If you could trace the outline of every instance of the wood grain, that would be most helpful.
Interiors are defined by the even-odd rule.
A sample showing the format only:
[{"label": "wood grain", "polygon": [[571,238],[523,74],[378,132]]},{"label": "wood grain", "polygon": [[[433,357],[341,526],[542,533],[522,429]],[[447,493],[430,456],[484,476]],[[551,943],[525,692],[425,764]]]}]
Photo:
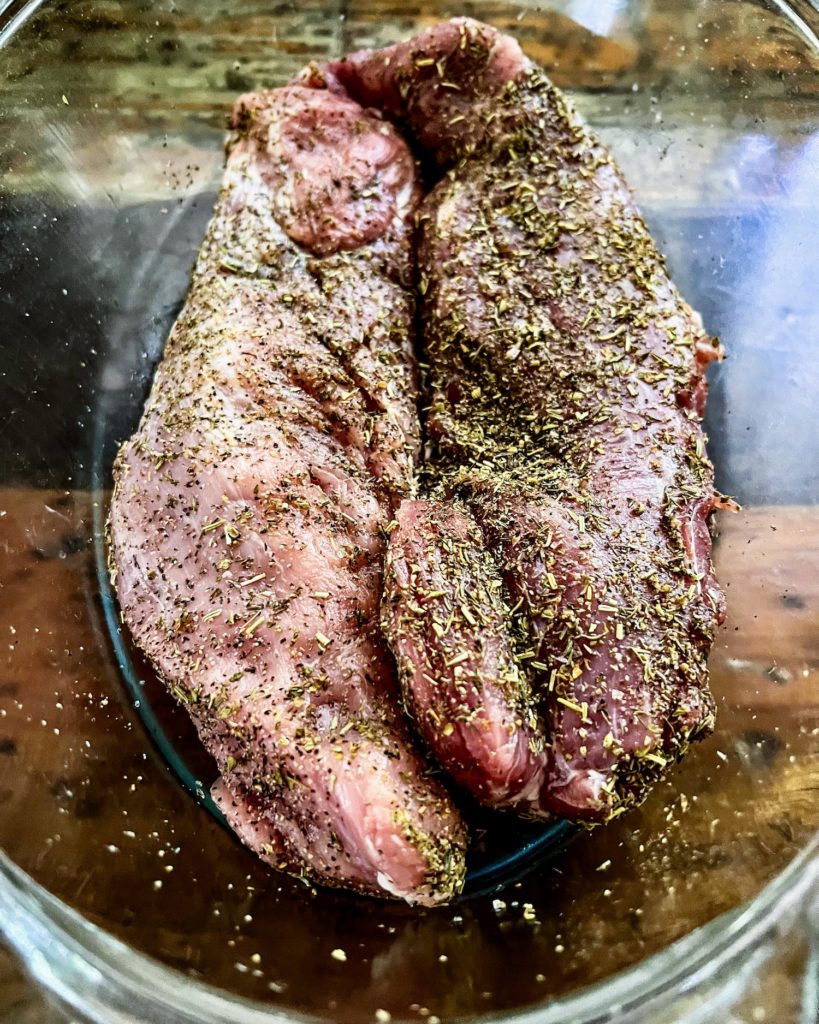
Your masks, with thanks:
[{"label": "wood grain", "polygon": [[[84,493],[0,489],[0,622],[4,635],[0,655],[0,834],[11,854],[41,881],[100,924],[180,969],[257,998],[271,998],[267,980],[288,985],[288,1004],[332,1015],[330,1004],[346,1005],[350,1019],[365,1018],[386,1004],[396,1016],[427,999],[439,1016],[458,1014],[476,1003],[501,1009],[577,987],[641,958],[756,893],[805,844],[819,821],[819,551],[819,509],[765,506],[720,519],[717,566],[729,593],[730,617],[712,653],[713,685],[720,708],[717,734],[696,748],[682,770],[660,786],[642,809],[580,840],[537,883],[532,904],[538,906],[536,932],[513,901],[500,917],[486,907],[465,905],[460,924],[443,932],[392,908],[362,907],[371,918],[351,919],[349,907],[326,907],[287,885],[261,896],[272,879],[179,789],[147,741],[137,716],[127,707],[94,606],[93,519],[95,497]],[[359,934],[363,973],[328,981],[325,998],[297,980],[323,931]],[[279,975],[256,980],[233,967],[271,944],[263,924],[243,923],[244,915],[286,918],[285,896],[297,913],[318,915],[301,940],[294,922],[290,942],[298,950],[288,968],[278,948]],[[51,1019],[7,960],[0,960],[0,1014],[15,1024]],[[796,941],[772,980],[760,985],[781,1008],[788,983],[795,1006],[801,955]],[[498,976],[493,943],[499,940],[529,973],[524,978]],[[441,954],[458,967],[449,982],[429,978]],[[537,981],[546,957],[551,965],[547,983]]]}]

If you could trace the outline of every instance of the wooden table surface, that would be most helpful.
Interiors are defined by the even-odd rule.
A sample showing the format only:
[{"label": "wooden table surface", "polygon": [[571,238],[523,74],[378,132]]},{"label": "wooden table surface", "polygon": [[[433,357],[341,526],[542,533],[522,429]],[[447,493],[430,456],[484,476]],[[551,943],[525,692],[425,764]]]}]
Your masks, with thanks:
[{"label": "wooden table surface", "polygon": [[[694,751],[701,765],[680,793],[674,779],[627,822],[610,826],[574,866],[578,874],[596,878],[593,865],[610,855],[615,864],[602,882],[615,888],[621,905],[646,908],[641,943],[645,953],[752,894],[804,844],[819,821],[819,547],[819,508],[765,507],[721,517],[717,554],[719,574],[728,587],[730,617],[713,651],[712,668],[721,717],[728,730]],[[0,549],[3,553],[0,606],[4,623],[16,622],[14,641],[0,657],[5,697],[16,696],[27,715],[14,719],[9,700],[0,700],[0,751],[33,780],[31,792],[69,793],[65,806],[70,815],[90,816],[95,833],[118,835],[122,826],[120,802],[106,802],[91,788],[84,797],[70,795],[73,776],[59,769],[69,761],[70,737],[54,735],[56,680],[69,678],[78,668],[66,637],[67,625],[80,649],[86,648],[82,691],[102,674],[94,636],[83,623],[93,572],[89,497],[52,491],[0,489]],[[759,984],[739,1021],[797,1024],[802,948],[797,937]],[[0,951],[0,1019],[11,1024],[51,1024],[59,1018],[20,974],[11,957]],[[591,920],[601,929],[604,954],[615,960],[623,929],[613,916],[607,939],[599,900],[567,876],[560,927],[567,934],[587,934]],[[23,842],[19,859],[37,871],[48,885],[66,886],[65,871],[88,874],[85,850],[73,847],[67,819],[64,848],[50,867]],[[39,836],[38,807],[20,808],[5,776],[0,776],[0,829],[16,819]],[[118,765],[106,719],[92,717],[85,733],[96,747],[97,762]],[[153,828],[155,815],[150,799],[130,810],[129,829],[140,833],[139,807]],[[696,910],[673,890],[687,874],[699,905]],[[103,886],[96,895],[82,891],[90,910],[110,899]],[[93,709],[99,697],[78,692],[81,706]],[[578,950],[578,967],[585,976],[590,968]],[[36,623],[36,632],[19,628],[20,623]]]}]

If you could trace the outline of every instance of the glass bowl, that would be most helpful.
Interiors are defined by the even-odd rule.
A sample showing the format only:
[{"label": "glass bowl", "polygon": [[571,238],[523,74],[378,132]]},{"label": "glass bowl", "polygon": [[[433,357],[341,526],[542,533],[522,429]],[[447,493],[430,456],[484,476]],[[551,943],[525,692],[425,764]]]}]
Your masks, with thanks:
[{"label": "glass bowl", "polygon": [[[333,0],[292,3],[85,0],[19,3],[0,0],[0,414],[4,428],[0,475],[0,928],[28,971],[73,1020],[108,1022],[422,1021],[510,1019],[559,1024],[814,1023],[819,1007],[819,320],[819,12],[811,3],[716,0],[570,0],[541,4],[503,0],[468,3]],[[719,487],[742,502],[743,512],[719,519],[715,555],[730,614],[711,655],[718,728],[638,810],[491,877],[452,907],[425,911],[311,888],[263,868],[196,799],[214,769],[121,631],[100,563],[111,462],[118,443],[132,431],[170,325],[178,311],[221,176],[225,117],[237,92],[279,84],[309,60],[406,37],[420,26],[456,13],[474,15],[516,35],[614,149],[682,291],[728,348],[728,360],[712,370],[708,425]],[[185,752],[186,790],[170,762],[170,749]]]}]

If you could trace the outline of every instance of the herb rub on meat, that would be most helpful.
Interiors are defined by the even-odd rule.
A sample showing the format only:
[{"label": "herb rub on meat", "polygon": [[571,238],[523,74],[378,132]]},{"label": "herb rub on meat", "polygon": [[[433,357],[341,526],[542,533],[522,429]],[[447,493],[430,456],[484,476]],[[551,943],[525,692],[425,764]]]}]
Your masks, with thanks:
[{"label": "herb rub on meat", "polygon": [[170,337],[139,428],[117,456],[110,520],[110,562],[125,622],[176,698],[186,706],[222,775],[213,792],[232,826],[247,845],[269,863],[316,881],[423,904],[446,901],[461,888],[466,835],[458,813],[413,746],[399,708],[392,660],[378,628],[385,532],[397,504],[408,495],[419,442],[411,332],[413,318],[411,221],[419,195],[413,158],[394,129],[344,96],[298,84],[243,97],[236,104],[222,192],[195,269],[188,299]]},{"label": "herb rub on meat", "polygon": [[425,157],[444,174],[421,206],[418,259],[431,396],[429,427],[434,447],[424,498],[403,504],[390,540],[383,615],[407,700],[430,747],[452,775],[486,803],[598,822],[619,814],[714,724],[714,706],[707,684],[707,657],[725,602],[713,574],[708,516],[719,503],[700,425],[705,399],[704,366],[722,354],[673,285],[626,185],[608,153],[542,72],[525,59],[514,41],[477,22],[455,19],[385,51],[363,52],[331,66],[327,75],[361,101],[384,109],[414,136]]}]

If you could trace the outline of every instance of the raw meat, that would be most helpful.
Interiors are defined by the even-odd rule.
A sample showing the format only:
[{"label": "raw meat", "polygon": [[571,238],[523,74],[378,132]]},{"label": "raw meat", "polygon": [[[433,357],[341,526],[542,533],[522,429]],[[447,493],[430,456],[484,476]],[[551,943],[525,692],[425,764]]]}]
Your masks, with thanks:
[{"label": "raw meat", "polygon": [[380,107],[404,126],[440,179],[421,206],[418,258],[431,397],[429,428],[434,447],[425,497],[402,506],[390,542],[384,606],[384,626],[398,660],[405,698],[426,741],[449,772],[483,801],[538,815],[607,821],[644,796],[651,783],[714,725],[714,705],[707,686],[707,656],[725,605],[711,566],[708,516],[723,500],[716,495],[700,422],[705,400],[703,368],[722,353],[674,287],[626,185],[609,154],[542,72],[524,58],[515,42],[476,22],[458,18],[384,51],[356,54],[330,67],[327,78],[363,102]]},{"label": "raw meat", "polygon": [[447,900],[460,889],[464,873],[465,831],[457,810],[414,746],[400,709],[394,667],[378,626],[386,529],[398,502],[409,494],[419,442],[412,332],[414,308],[411,223],[419,195],[414,159],[393,128],[346,97],[300,85],[242,97],[236,104],[222,192],[197,263],[188,298],[169,341],[139,428],[118,455],[110,517],[111,566],[125,622],[177,698],[186,705],[222,776],[213,793],[241,839],[267,862],[308,879],[428,905]]}]

